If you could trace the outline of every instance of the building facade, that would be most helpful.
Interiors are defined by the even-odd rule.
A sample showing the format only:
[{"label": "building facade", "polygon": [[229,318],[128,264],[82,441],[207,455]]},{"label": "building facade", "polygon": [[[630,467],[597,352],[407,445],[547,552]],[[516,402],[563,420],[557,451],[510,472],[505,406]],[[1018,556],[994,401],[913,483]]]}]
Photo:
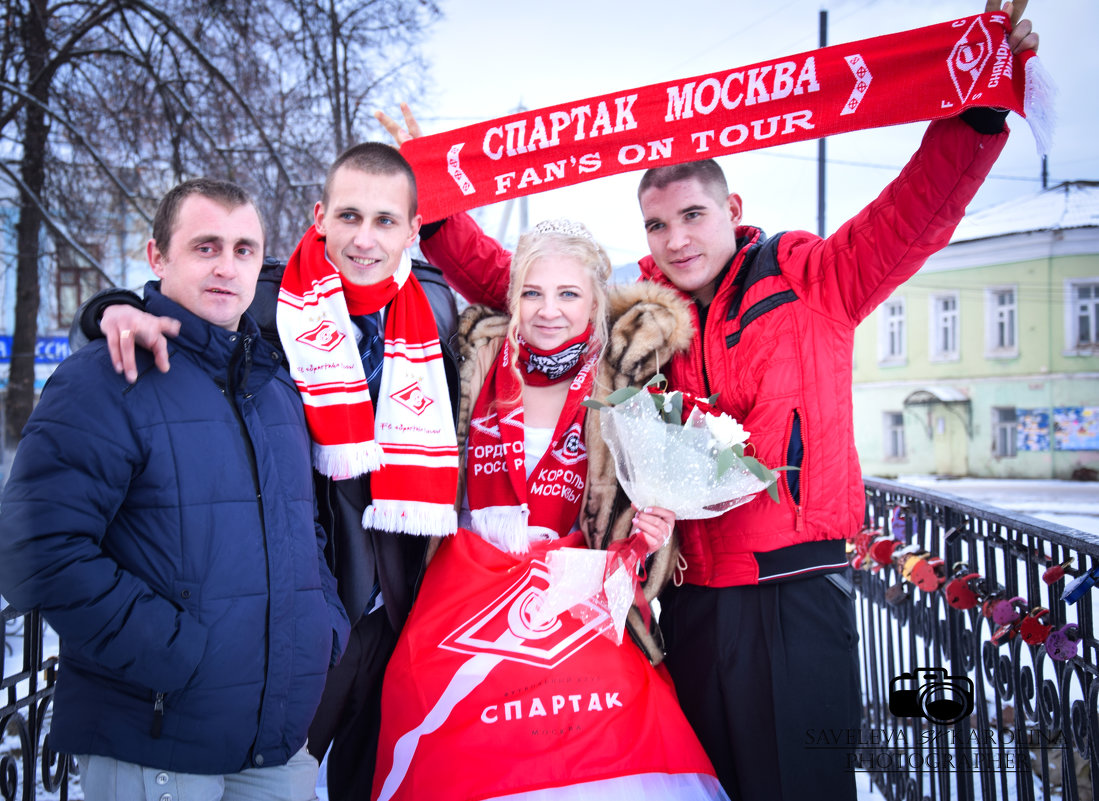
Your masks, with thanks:
[{"label": "building facade", "polygon": [[1099,470],[1099,182],[1071,182],[970,215],[959,226],[951,242],[861,324],[856,333],[853,398],[858,448],[864,474],[883,476],[923,474],[1009,478],[1094,478]]}]

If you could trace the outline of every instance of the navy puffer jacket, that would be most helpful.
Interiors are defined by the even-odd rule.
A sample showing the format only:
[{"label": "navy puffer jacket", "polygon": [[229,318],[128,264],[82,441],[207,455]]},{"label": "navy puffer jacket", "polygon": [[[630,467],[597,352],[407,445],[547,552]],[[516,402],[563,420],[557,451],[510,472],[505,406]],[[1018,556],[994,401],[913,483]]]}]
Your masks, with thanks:
[{"label": "navy puffer jacket", "polygon": [[104,340],[83,348],[57,368],[28,423],[0,504],[0,592],[17,608],[38,607],[60,636],[62,649],[50,746],[66,754],[92,753],[173,771],[216,774],[281,764],[302,747],[330,665],[343,650],[349,627],[323,556],[324,533],[316,523],[308,436],[299,399],[276,349],[265,343],[249,316],[235,333],[211,325],[165,298],[151,284],[145,288],[148,311],[182,320],[181,335],[170,340],[171,370],[160,374],[146,351],[138,350],[140,377],[132,387],[112,369]]}]

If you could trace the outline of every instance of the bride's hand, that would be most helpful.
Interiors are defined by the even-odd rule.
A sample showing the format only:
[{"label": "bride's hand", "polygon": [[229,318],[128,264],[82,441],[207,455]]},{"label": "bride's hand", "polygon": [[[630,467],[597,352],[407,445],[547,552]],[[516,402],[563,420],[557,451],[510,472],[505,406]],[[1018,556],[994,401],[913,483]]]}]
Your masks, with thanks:
[{"label": "bride's hand", "polygon": [[646,552],[651,553],[656,551],[669,541],[673,531],[675,522],[675,516],[673,512],[667,509],[659,507],[647,507],[639,510],[634,506],[635,512],[633,519],[633,534],[642,536],[646,543]]}]

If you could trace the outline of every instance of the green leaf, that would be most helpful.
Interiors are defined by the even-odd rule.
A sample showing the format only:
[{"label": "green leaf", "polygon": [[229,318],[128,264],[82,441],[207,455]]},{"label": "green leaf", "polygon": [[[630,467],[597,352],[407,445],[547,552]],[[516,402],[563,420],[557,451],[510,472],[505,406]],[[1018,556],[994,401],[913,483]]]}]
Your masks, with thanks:
[{"label": "green leaf", "polygon": [[623,387],[609,394],[606,400],[606,405],[615,405],[620,404],[637,394],[640,390],[635,387]]},{"label": "green leaf", "polygon": [[753,457],[747,456],[743,456],[742,460],[748,470],[754,475],[762,481],[774,484],[777,480],[777,475]]},{"label": "green leaf", "polygon": [[665,396],[665,401],[663,411],[664,417],[666,422],[672,424],[679,424],[682,420],[682,415],[683,399],[682,394],[677,394],[670,396]]},{"label": "green leaf", "polygon": [[664,375],[658,372],[650,379],[646,382],[645,387],[657,386],[666,385],[666,379]]},{"label": "green leaf", "polygon": [[719,452],[717,463],[717,477],[720,478],[731,468],[736,464],[737,456],[732,449],[725,449]]},{"label": "green leaf", "polygon": [[608,405],[600,401],[593,399],[588,399],[582,401],[582,405],[588,408],[596,410],[600,410],[608,407]]},{"label": "green leaf", "polygon": [[706,399],[706,403],[711,406],[715,405],[719,397],[720,393],[714,393]]},{"label": "green leaf", "polygon": [[767,487],[767,491],[771,498],[776,504],[780,502],[776,483],[772,483]]}]

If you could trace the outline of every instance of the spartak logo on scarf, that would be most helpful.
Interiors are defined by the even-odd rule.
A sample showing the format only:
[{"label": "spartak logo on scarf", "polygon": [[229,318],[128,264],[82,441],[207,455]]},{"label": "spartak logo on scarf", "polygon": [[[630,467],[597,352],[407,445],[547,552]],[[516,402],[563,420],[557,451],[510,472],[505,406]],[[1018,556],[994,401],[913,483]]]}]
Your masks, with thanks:
[{"label": "spartak logo on scarf", "polygon": [[1004,13],[994,12],[900,33],[835,46],[683,80],[662,83],[517,114],[406,142],[400,150],[414,168],[421,194],[421,215],[430,222],[467,209],[616,174],[824,137],[844,132],[954,116],[969,107],[1004,107],[1028,117],[1042,153],[1049,151],[1049,88],[1032,51],[1013,58],[1009,48],[1010,21]]}]

